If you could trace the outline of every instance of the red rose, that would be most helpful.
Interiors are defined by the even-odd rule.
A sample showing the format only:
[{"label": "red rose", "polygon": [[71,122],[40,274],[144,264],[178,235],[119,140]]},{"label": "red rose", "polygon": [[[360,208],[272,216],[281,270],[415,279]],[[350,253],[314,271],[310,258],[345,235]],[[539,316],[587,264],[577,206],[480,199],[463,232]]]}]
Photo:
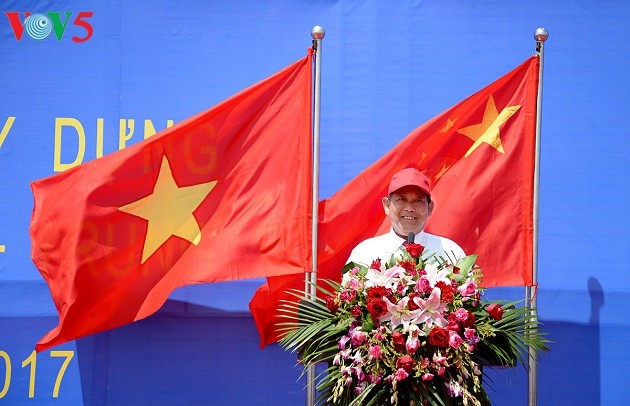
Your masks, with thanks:
[{"label": "red rose", "polygon": [[407,308],[411,311],[419,309],[419,307],[413,299],[413,298],[417,296],[417,293],[415,292],[411,292],[408,296],[410,300],[408,301]]},{"label": "red rose", "polygon": [[442,348],[448,348],[449,344],[449,340],[450,334],[448,330],[440,327],[434,327],[429,334],[429,343],[434,346]]},{"label": "red rose", "polygon": [[[397,331],[391,334],[394,347],[396,350],[401,351],[405,350],[406,346],[405,338],[403,334]],[[448,344],[448,339],[447,342]]]},{"label": "red rose", "polygon": [[414,364],[414,360],[408,355],[404,355],[397,360],[396,365],[397,368],[401,368],[407,372],[407,373],[411,373],[413,369]]},{"label": "red rose", "polygon": [[448,314],[446,317],[447,321],[450,323],[458,322],[457,315],[453,312],[449,313]]},{"label": "red rose", "polygon": [[457,333],[461,332],[461,328],[460,324],[456,321],[453,321],[449,320],[446,329]]},{"label": "red rose", "polygon": [[373,260],[371,265],[370,266],[371,269],[380,270],[381,266],[381,262],[380,258],[376,258],[378,259]]},{"label": "red rose", "polygon": [[495,304],[490,304],[487,308],[487,312],[489,313],[490,317],[496,320],[501,320],[503,316],[504,312],[503,307],[502,309],[501,305]]},{"label": "red rose", "polygon": [[422,245],[413,243],[415,244],[406,244],[406,247],[405,247],[407,251],[411,256],[415,258],[419,257],[424,250],[424,248]]},{"label": "red rose", "polygon": [[367,289],[368,301],[373,300],[371,299],[381,298],[385,297],[387,294],[387,289],[383,286],[377,286],[375,287],[369,288]]},{"label": "red rose", "polygon": [[327,294],[326,299],[326,306],[331,313],[334,314],[338,311],[339,307],[339,300],[335,297]]},{"label": "red rose", "polygon": [[387,313],[387,304],[382,298],[376,298],[368,302],[367,309],[371,316],[373,320],[377,320],[381,316]]},{"label": "red rose", "polygon": [[466,328],[470,328],[474,327],[475,319],[475,318],[474,314],[468,311],[465,312],[465,317],[463,317],[460,321],[461,325]]}]

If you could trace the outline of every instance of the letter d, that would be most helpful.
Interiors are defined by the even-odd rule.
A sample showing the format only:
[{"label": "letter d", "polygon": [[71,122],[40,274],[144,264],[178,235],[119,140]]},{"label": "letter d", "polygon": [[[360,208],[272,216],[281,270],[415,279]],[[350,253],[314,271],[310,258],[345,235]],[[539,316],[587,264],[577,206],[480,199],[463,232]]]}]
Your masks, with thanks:
[{"label": "letter d", "polygon": [[[81,124],[77,119],[71,118],[56,118],[55,122],[54,157],[54,172],[60,172],[69,169],[82,163],[85,152],[85,133]],[[61,142],[62,130],[64,126],[72,127],[76,130],[78,137],[77,155],[74,161],[70,163],[61,163]]]}]

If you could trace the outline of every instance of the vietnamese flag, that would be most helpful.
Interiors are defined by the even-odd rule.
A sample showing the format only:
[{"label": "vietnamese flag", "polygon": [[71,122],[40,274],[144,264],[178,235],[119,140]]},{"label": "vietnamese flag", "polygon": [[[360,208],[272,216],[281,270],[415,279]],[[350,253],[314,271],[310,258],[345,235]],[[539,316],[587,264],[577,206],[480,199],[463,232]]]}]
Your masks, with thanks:
[{"label": "vietnamese flag", "polygon": [[[538,56],[532,56],[511,72],[415,129],[396,146],[328,199],[322,201],[319,206],[318,257],[318,278],[339,280],[340,272],[352,249],[364,239],[385,233],[390,229],[380,199],[387,194],[387,187],[393,174],[408,166],[415,166],[426,174],[433,183],[432,197],[435,207],[425,230],[455,240],[469,254],[478,254],[478,263],[484,272],[484,286],[531,285],[533,256],[533,196],[535,153],[535,134],[539,63]],[[298,276],[270,277],[254,296],[249,306],[260,332],[262,345],[276,341],[275,322],[276,309],[280,299],[291,299],[284,289],[303,289],[304,281]]]},{"label": "vietnamese flag", "polygon": [[174,289],[189,284],[308,272],[312,267],[311,239],[312,131],[311,115],[312,59],[311,54],[211,108],[136,145],[45,179],[33,182],[34,206],[30,228],[33,261],[48,284],[60,318],[59,325],[43,337],[35,347],[39,351],[84,336],[120,326],[147,317],[159,309]]}]

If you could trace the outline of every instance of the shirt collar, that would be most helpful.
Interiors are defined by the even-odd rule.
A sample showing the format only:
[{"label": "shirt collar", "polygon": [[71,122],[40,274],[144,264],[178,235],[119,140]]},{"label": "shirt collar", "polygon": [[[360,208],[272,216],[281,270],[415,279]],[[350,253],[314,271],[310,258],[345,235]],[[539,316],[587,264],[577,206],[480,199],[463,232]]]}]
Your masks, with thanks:
[{"label": "shirt collar", "polygon": [[[407,240],[406,238],[401,237],[397,234],[395,232],[393,228],[393,226],[390,230],[389,234],[392,241],[392,242],[396,242],[397,244],[401,244]],[[424,237],[426,233],[422,230],[421,232],[415,235],[414,238],[414,243],[419,243]]]}]

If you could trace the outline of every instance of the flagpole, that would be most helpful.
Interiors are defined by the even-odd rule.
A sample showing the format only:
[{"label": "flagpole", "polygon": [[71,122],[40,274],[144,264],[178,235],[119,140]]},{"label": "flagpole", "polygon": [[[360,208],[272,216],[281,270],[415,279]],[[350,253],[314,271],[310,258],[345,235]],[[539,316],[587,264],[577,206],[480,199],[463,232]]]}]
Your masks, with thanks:
[{"label": "flagpole", "polygon": [[[526,304],[533,309],[530,315],[534,320],[537,320],[536,300],[537,280],[538,248],[538,227],[539,211],[538,204],[539,200],[540,160],[540,141],[542,110],[542,93],[543,77],[544,55],[544,43],[548,38],[548,31],[544,28],[538,28],[535,32],[534,37],[536,41],[536,52],[539,57],[539,76],[537,96],[536,133],[535,163],[534,170],[534,187],[533,210],[533,254],[532,285],[526,287]],[[538,375],[537,352],[534,348],[529,347],[528,389],[528,394],[529,406],[537,406]]]},{"label": "flagpole", "polygon": [[[318,261],[317,256],[318,225],[319,189],[319,154],[321,94],[321,63],[322,41],[325,35],[324,27],[314,26],[311,31],[311,35],[313,39],[313,49],[315,53],[314,101],[313,116],[313,158],[312,201],[312,272],[306,273],[305,282],[305,287],[306,297],[311,300],[315,300],[316,294],[317,272]],[[315,404],[315,381],[316,375],[315,364],[312,364],[307,367],[307,397],[306,402],[307,406],[311,406]]]}]

